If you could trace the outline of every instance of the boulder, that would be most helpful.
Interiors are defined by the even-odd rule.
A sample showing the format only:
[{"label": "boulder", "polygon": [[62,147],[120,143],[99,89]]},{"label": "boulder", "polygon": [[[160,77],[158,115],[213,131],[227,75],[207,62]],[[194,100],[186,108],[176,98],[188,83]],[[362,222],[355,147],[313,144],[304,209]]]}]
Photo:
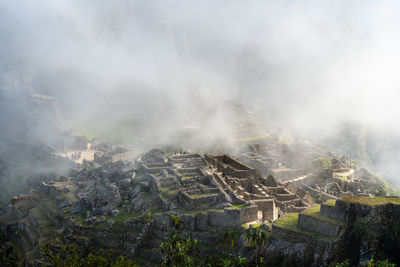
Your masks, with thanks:
[{"label": "boulder", "polygon": [[120,189],[125,189],[130,186],[131,181],[132,180],[128,178],[126,179],[121,179],[118,184]]},{"label": "boulder", "polygon": [[169,176],[168,175],[168,171],[164,169],[163,168],[160,172],[160,176],[161,175],[165,177]]},{"label": "boulder", "polygon": [[113,226],[114,228],[115,222],[112,220],[108,220],[107,223],[108,227],[112,228]]},{"label": "boulder", "polygon": [[65,207],[68,207],[73,205],[70,200],[66,199],[58,203],[58,209],[61,209]]},{"label": "boulder", "polygon": [[111,214],[112,214],[113,217],[116,217],[120,215],[122,213],[118,210],[112,210]]}]

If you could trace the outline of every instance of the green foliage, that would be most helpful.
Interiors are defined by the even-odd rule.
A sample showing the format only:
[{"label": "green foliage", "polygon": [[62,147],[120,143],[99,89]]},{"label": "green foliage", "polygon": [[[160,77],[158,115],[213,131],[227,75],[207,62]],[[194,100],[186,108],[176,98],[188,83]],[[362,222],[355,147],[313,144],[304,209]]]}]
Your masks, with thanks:
[{"label": "green foliage", "polygon": [[259,251],[259,247],[264,245],[268,237],[268,232],[264,226],[261,225],[255,228],[251,227],[249,227],[245,232],[245,237],[248,243],[252,244],[255,248],[256,259],[256,263],[258,266],[260,258],[258,257]]},{"label": "green foliage", "polygon": [[226,228],[224,234],[224,243],[228,243],[227,242],[229,239],[231,242],[231,247],[233,248],[235,244],[235,240],[239,237],[239,234],[235,231],[230,228]]},{"label": "green foliage", "polygon": [[10,267],[16,266],[14,267],[18,266],[18,259],[13,252],[13,248],[12,247],[5,244],[2,244],[0,248],[0,266],[12,266]]},{"label": "green foliage", "polygon": [[313,160],[312,159],[311,166],[313,169],[330,168],[332,167],[332,164],[330,159],[325,157],[321,157]]},{"label": "green foliage", "polygon": [[394,223],[387,225],[382,225],[378,226],[379,240],[379,246],[378,244],[376,255],[378,259],[389,259],[397,264],[400,264],[400,257],[399,253],[400,249],[400,222],[396,222],[398,223]]},{"label": "green foliage", "polygon": [[395,267],[395,264],[389,262],[387,259],[383,261],[375,261],[375,260],[372,256],[371,260],[368,261],[365,266],[368,267]]},{"label": "green foliage", "polygon": [[377,196],[398,196],[400,195],[400,191],[397,189],[396,189],[389,183],[385,180],[384,180],[380,174],[372,172],[369,173],[377,180],[377,184],[374,188],[371,193]]},{"label": "green foliage", "polygon": [[205,257],[204,260],[200,261],[200,266],[211,267],[244,267],[249,266],[249,263],[248,263],[246,258],[240,256],[236,256],[231,254],[223,254],[221,255],[213,255]]},{"label": "green foliage", "polygon": [[351,267],[350,262],[347,258],[346,260],[345,260],[342,262],[331,265],[329,266],[332,267]]},{"label": "green foliage", "polygon": [[144,215],[143,216],[143,220],[148,223],[149,222],[153,219],[154,215],[153,213],[148,213]]},{"label": "green foliage", "polygon": [[196,260],[193,255],[199,248],[198,240],[194,240],[188,237],[182,236],[181,232],[184,227],[183,221],[179,215],[171,214],[169,220],[169,228],[165,222],[163,224],[163,231],[167,233],[167,237],[166,240],[162,241],[159,246],[159,249],[163,257],[162,265],[166,266],[193,266]]},{"label": "green foliage", "polygon": [[120,267],[140,267],[131,260],[124,256],[120,256],[114,261],[111,260],[111,254],[105,254],[103,250],[101,250],[96,254],[90,253],[86,255],[80,255],[75,247],[71,246],[62,246],[60,251],[54,252],[50,249],[49,245],[44,245],[42,248],[42,253],[47,259],[52,266],[61,267]]},{"label": "green foliage", "polygon": [[[395,267],[396,265],[392,263],[389,262],[388,259],[381,261],[376,261],[373,256],[370,260],[363,265],[361,266],[370,267]],[[351,265],[348,259],[347,259],[342,262],[331,265],[331,267],[350,267]]]},{"label": "green foliage", "polygon": [[136,264],[131,260],[126,257],[122,256],[119,256],[115,262],[111,264],[111,267],[138,267],[140,266]]}]

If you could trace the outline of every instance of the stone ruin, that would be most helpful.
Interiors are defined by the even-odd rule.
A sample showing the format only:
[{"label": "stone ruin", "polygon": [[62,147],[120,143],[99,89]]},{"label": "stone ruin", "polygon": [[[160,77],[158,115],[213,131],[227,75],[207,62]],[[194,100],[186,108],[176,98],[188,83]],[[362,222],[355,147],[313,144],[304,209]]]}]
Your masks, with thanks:
[{"label": "stone ruin", "polygon": [[[240,160],[251,167],[259,169],[262,175],[267,177],[271,175],[281,182],[292,187],[292,192],[297,193],[301,196],[304,196],[304,191],[309,193],[315,199],[326,200],[339,198],[345,195],[366,195],[374,189],[377,181],[372,179],[365,172],[357,172],[356,166],[355,162],[345,156],[338,156],[324,148],[309,144],[298,144],[288,145],[277,142],[271,142],[267,144],[257,143],[247,145],[238,156]],[[311,166],[312,161],[322,158],[329,159],[332,166],[315,168]]]},{"label": "stone ruin", "polygon": [[284,212],[299,212],[307,208],[310,204],[281,184],[277,183],[273,176],[263,177],[258,169],[252,168],[241,162],[227,155],[215,156],[204,155],[206,159],[215,170],[213,175],[221,187],[226,190],[237,199],[254,204],[258,207],[258,219],[263,221],[268,220],[275,220],[278,216],[278,209]]},{"label": "stone ruin", "polygon": [[[361,179],[369,175],[364,171],[354,172],[353,176],[360,179],[350,181],[335,177],[333,169],[321,169],[301,179],[293,179],[285,182],[277,181],[272,174],[265,175],[262,171],[227,155],[202,155],[196,154],[174,155],[166,158],[162,150],[152,150],[135,161],[84,161],[79,170],[73,171],[69,177],[62,177],[37,184],[34,191],[14,200],[6,214],[0,215],[0,225],[6,233],[15,234],[26,252],[38,243],[39,236],[51,236],[54,227],[68,236],[68,239],[87,247],[98,245],[108,248],[116,248],[126,255],[138,255],[156,262],[160,261],[159,252],[155,249],[165,237],[162,231],[162,222],[167,220],[171,213],[179,214],[183,219],[186,231],[203,244],[215,247],[220,241],[221,232],[230,227],[234,228],[244,224],[262,223],[277,220],[279,212],[283,218],[288,213],[299,213],[297,224],[299,228],[338,239],[342,228],[336,224],[331,224],[309,215],[306,210],[320,194],[322,200],[336,199],[345,192],[364,192],[367,187],[366,183],[373,183],[373,179],[365,180]],[[283,242],[292,243],[294,250],[300,240],[311,243],[317,254],[323,252],[321,248],[329,249],[329,244],[314,237],[273,225],[271,235],[277,240],[270,249],[280,248]],[[322,205],[320,214],[329,217],[334,210],[327,205]],[[336,169],[348,167],[341,159],[334,163]],[[153,214],[152,224],[145,220],[145,214]],[[106,154],[114,149],[102,149]],[[318,182],[322,176],[325,183]]]}]

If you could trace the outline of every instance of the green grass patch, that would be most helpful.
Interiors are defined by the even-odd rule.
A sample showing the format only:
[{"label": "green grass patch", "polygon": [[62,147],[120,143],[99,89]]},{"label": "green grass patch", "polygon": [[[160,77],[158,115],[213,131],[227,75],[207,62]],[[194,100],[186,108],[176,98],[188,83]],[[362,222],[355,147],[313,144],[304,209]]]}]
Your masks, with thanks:
[{"label": "green grass patch", "polygon": [[182,178],[185,179],[193,178],[193,174],[191,173],[181,173]]},{"label": "green grass patch", "polygon": [[321,215],[320,213],[320,209],[321,205],[320,204],[316,204],[311,207],[303,211],[302,214],[308,215],[317,219],[331,224],[338,225],[343,225],[343,223],[339,221],[332,218],[326,217]]},{"label": "green grass patch", "polygon": [[325,157],[322,157],[312,160],[311,164],[313,169],[326,168],[331,168],[332,166],[331,160],[329,158]]},{"label": "green grass patch", "polygon": [[390,203],[395,204],[400,204],[400,197],[377,197],[359,196],[345,196],[340,199],[343,201],[349,203],[358,203],[371,206],[386,204]]},{"label": "green grass patch", "polygon": [[106,220],[103,222],[94,226],[94,229],[97,230],[101,231],[109,229],[108,226],[107,221],[112,219],[115,223],[114,228],[113,226],[110,230],[121,232],[123,231],[127,231],[132,232],[132,229],[129,227],[124,225],[124,223],[127,219],[140,217],[141,214],[137,213],[134,213],[126,211],[121,211],[120,215],[115,217],[111,216],[106,216]]},{"label": "green grass patch", "polygon": [[231,208],[236,209],[240,209],[246,207],[247,207],[250,205],[246,203],[242,204],[232,204]]},{"label": "green grass patch", "polygon": [[338,240],[338,238],[337,237],[333,237],[322,235],[318,233],[310,231],[306,229],[298,227],[297,223],[298,221],[298,213],[290,213],[288,214],[282,218],[281,218],[274,222],[274,225],[285,229],[309,235],[315,238],[330,241]]},{"label": "green grass patch", "polygon": [[210,196],[215,195],[215,193],[200,193],[202,194],[189,195],[194,198],[198,198]]},{"label": "green grass patch", "polygon": [[335,207],[336,201],[335,199],[330,199],[332,200],[329,200],[323,203],[325,204],[325,205],[333,207],[334,205]]},{"label": "green grass patch", "polygon": [[249,227],[250,226],[246,223],[244,223],[240,226],[244,229],[248,229]]},{"label": "green grass patch", "polygon": [[46,234],[50,234],[54,233],[57,229],[57,227],[51,222],[47,216],[39,207],[34,207],[36,208],[31,209],[32,216],[35,218],[39,225],[40,230],[44,232]]},{"label": "green grass patch", "polygon": [[274,225],[287,229],[292,230],[297,230],[298,213],[290,213],[285,216],[275,221]]}]

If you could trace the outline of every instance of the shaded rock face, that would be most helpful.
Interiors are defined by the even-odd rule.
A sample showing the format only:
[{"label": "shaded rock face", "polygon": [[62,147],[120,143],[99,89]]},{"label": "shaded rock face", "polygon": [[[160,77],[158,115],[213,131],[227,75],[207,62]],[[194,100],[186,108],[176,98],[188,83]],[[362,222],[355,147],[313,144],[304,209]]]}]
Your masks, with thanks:
[{"label": "shaded rock face", "polygon": [[[80,209],[93,209],[94,215],[97,215],[109,213],[121,204],[121,199],[120,190],[128,190],[128,195],[132,192],[131,185],[131,178],[133,175],[135,166],[133,163],[118,161],[120,162],[108,162],[97,168],[93,163],[88,162],[84,162],[84,167],[76,176],[78,182],[79,188],[77,195],[80,205]],[[133,193],[138,194],[141,190],[138,189]],[[75,210],[80,210],[76,208]]]},{"label": "shaded rock face", "polygon": [[109,184],[111,185],[105,186],[106,187],[100,186],[96,187],[95,192],[94,200],[93,204],[95,208],[97,208],[105,206],[114,206],[114,207],[119,205],[121,201],[121,197],[117,186],[113,184]]},{"label": "shaded rock face", "polygon": [[164,152],[158,149],[153,149],[147,153],[142,157],[142,161],[146,162],[147,163],[163,163],[164,161]]},{"label": "shaded rock face", "polygon": [[400,256],[398,252],[400,249],[400,204],[384,204],[372,206],[359,203],[352,203],[340,200],[337,200],[335,207],[331,207],[330,217],[347,222],[347,228],[343,235],[334,252],[337,261],[341,261],[348,258],[354,266],[361,262],[369,260],[374,254],[376,258],[383,260],[386,259],[396,264],[400,264]]},{"label": "shaded rock face", "polygon": [[267,178],[265,184],[266,182],[266,186],[271,187],[277,187],[277,183],[275,179],[272,175],[269,175]]}]

